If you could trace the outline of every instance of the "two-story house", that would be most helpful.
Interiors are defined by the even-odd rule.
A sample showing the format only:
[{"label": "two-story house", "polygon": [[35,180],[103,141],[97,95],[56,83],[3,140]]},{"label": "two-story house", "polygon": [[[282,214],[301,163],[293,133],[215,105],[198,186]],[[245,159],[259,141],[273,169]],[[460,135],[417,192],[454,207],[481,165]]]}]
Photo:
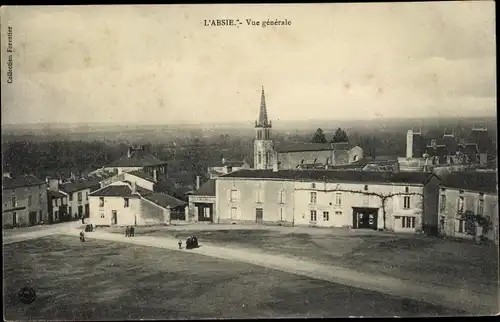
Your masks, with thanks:
[{"label": "two-story house", "polygon": [[463,216],[467,213],[488,217],[492,224],[491,228],[485,235],[488,239],[493,240],[498,244],[498,195],[497,172],[493,171],[489,172],[471,171],[472,172],[454,172],[448,175],[440,184],[439,207],[439,213],[440,221],[439,228],[442,235],[468,239],[472,239],[476,235],[482,235],[481,227],[476,222],[468,220]]},{"label": "two-story house", "polygon": [[100,188],[99,180],[81,180],[81,181],[59,184],[59,190],[64,193],[68,196],[68,215],[70,220],[81,218],[88,218],[90,214],[89,201],[89,194],[94,191]]},{"label": "two-story house", "polygon": [[248,222],[301,225],[324,227],[342,227],[378,229],[406,232],[419,232],[423,230],[431,234],[437,234],[438,186],[440,179],[433,174],[404,172],[400,173],[355,171],[303,170],[274,170],[242,170],[219,177],[216,181],[216,222]]},{"label": "two-story house", "polygon": [[48,219],[47,194],[47,185],[45,181],[33,176],[29,176],[11,177],[10,174],[4,174],[2,182],[2,221],[3,227],[9,227],[30,226],[39,224],[43,222],[47,223]]}]

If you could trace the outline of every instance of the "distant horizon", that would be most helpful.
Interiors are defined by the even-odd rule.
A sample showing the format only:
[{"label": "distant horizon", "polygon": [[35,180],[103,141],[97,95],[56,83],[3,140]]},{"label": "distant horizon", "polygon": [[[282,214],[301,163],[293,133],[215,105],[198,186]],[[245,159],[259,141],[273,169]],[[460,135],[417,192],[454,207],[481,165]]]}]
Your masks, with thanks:
[{"label": "distant horizon", "polygon": [[[47,125],[51,126],[64,125],[80,126],[91,125],[112,125],[135,126],[150,126],[173,125],[171,126],[182,125],[231,125],[254,124],[254,121],[239,121],[229,122],[229,121],[214,123],[216,122],[195,122],[189,123],[185,122],[169,123],[143,123],[139,122],[135,123],[128,122],[110,121],[98,122],[100,121],[92,122],[44,122],[40,123],[36,122],[22,123],[1,123],[2,126],[32,126],[36,125],[41,126]],[[489,115],[459,116],[455,115],[453,116],[438,116],[416,117],[411,116],[407,117],[384,117],[368,119],[364,118],[336,119],[314,119],[302,120],[298,119],[294,120],[284,120],[280,119],[274,120],[270,120],[273,124],[278,123],[305,123],[309,122],[313,123],[320,122],[366,122],[366,123],[383,120],[391,121],[406,120],[428,120],[451,119],[484,119],[497,118],[497,115]]]}]

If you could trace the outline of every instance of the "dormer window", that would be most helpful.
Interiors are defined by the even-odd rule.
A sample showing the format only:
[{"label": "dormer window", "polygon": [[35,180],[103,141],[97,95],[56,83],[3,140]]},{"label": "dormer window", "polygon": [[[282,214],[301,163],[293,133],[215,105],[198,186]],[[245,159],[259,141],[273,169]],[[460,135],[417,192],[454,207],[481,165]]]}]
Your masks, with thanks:
[{"label": "dormer window", "polygon": [[405,187],[405,193],[409,193],[409,187]]},{"label": "dormer window", "polygon": [[368,191],[368,185],[365,185],[364,187],[364,191]]},{"label": "dormer window", "polygon": [[315,189],[316,187],[315,183],[312,183],[311,186],[312,189]]}]

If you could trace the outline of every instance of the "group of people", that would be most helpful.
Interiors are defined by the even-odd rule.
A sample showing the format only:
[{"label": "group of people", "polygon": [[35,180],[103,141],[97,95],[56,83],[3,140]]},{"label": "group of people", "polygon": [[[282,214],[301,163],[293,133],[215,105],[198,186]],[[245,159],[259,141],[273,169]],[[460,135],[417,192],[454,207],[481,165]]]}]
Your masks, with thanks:
[{"label": "group of people", "polygon": [[135,236],[135,228],[132,226],[127,226],[125,230],[125,237],[131,237]]}]

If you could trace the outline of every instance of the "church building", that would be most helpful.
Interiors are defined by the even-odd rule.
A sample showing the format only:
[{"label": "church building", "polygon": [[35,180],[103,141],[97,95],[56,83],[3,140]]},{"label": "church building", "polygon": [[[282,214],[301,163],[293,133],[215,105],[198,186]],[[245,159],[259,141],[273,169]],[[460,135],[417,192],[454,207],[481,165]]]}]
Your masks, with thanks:
[{"label": "church building", "polygon": [[255,122],[256,137],[254,143],[254,169],[258,170],[273,169],[290,169],[288,170],[310,168],[308,165],[314,165],[315,168],[327,169],[329,167],[351,164],[360,161],[363,157],[363,149],[358,146],[353,146],[347,142],[335,143],[291,143],[276,145],[271,136],[272,124],[268,117],[264,88],[262,88],[260,109],[258,121]]}]

